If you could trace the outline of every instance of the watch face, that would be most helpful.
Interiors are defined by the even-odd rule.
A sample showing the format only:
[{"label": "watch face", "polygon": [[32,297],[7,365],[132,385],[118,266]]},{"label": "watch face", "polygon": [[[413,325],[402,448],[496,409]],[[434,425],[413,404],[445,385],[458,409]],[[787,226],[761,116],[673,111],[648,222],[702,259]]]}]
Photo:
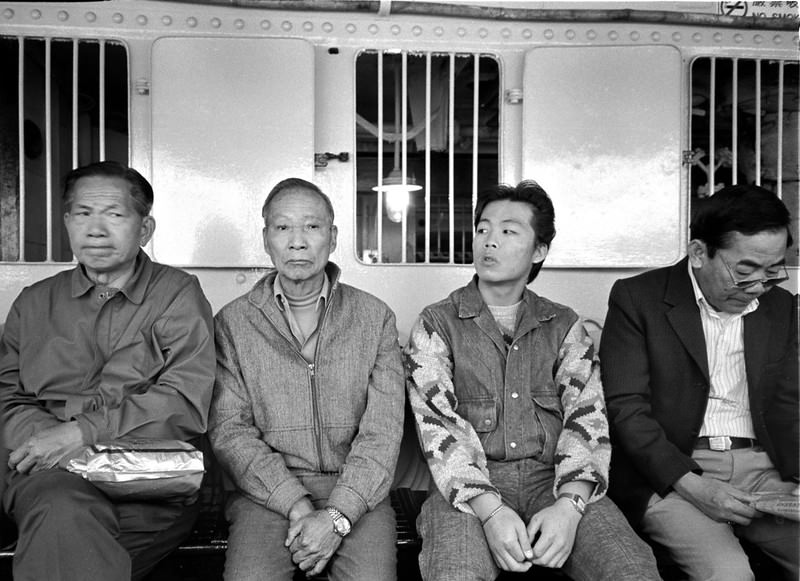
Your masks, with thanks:
[{"label": "watch face", "polygon": [[347,519],[343,515],[334,521],[336,532],[343,536],[347,535],[350,531],[350,525]]}]

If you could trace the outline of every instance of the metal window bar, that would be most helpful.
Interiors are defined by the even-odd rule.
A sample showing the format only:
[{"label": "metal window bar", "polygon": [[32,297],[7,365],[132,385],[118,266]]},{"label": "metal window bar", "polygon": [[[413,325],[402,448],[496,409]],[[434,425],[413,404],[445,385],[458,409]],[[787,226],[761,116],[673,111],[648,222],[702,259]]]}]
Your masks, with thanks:
[{"label": "metal window bar", "polygon": [[709,85],[710,89],[709,98],[709,122],[708,126],[709,132],[709,149],[708,154],[709,160],[708,165],[709,170],[708,183],[710,196],[715,192],[715,153],[716,143],[715,139],[716,119],[716,58],[710,58],[710,74]]},{"label": "metal window bar", "polygon": [[52,219],[52,194],[53,190],[52,151],[52,42],[50,38],[45,38],[45,125],[46,143],[45,147],[46,165],[46,261],[53,261],[52,248],[52,230],[53,226]]},{"label": "metal window bar", "polygon": [[99,69],[98,73],[99,79],[98,85],[99,95],[99,160],[104,162],[106,158],[106,69],[105,63],[106,59],[106,44],[104,40],[99,40]]},{"label": "metal window bar", "polygon": [[[474,213],[477,204],[478,182],[478,157],[480,134],[479,117],[480,95],[480,55],[475,53],[474,58],[473,93],[473,114],[472,118],[473,124],[472,157],[472,201],[470,219]],[[465,252],[466,237],[464,236],[462,242],[462,251]]]},{"label": "metal window bar", "polygon": [[756,70],[755,77],[756,83],[755,96],[756,100],[755,113],[756,132],[755,137],[755,152],[756,170],[755,174],[756,178],[756,185],[761,186],[761,108],[761,84],[762,80],[761,75],[761,60],[755,60]]},{"label": "metal window bar", "polygon": [[78,117],[79,87],[78,83],[79,75],[79,43],[77,39],[73,39],[72,48],[72,134],[72,167],[78,167],[79,163],[78,146],[79,148],[78,133],[79,128],[78,121]]},{"label": "metal window bar", "polygon": [[25,235],[26,211],[25,198],[26,184],[24,134],[25,107],[24,92],[25,76],[24,71],[25,53],[25,41],[24,37],[18,37],[18,138],[19,160],[19,174],[18,178],[19,188],[19,201],[18,256],[20,261],[25,261]]},{"label": "metal window bar", "polygon": [[[400,104],[396,104],[397,107],[401,107],[401,124],[402,154],[401,165],[402,185],[407,186],[408,175],[407,159],[408,153],[408,121],[407,117],[408,103],[408,73],[407,52],[403,51],[401,55],[401,89],[402,95]],[[407,217],[408,203],[406,203],[402,209],[401,222],[401,263],[407,263]]]},{"label": "metal window bar", "polygon": [[739,63],[739,58],[734,58],[732,64],[732,110],[734,113],[732,117],[732,134],[731,138],[732,144],[732,184],[738,185],[738,157],[739,153],[738,142],[738,135],[739,131],[738,124],[739,115],[734,112],[738,111],[738,85],[739,71],[738,67]]},{"label": "metal window bar", "polygon": [[450,53],[449,65],[449,93],[448,97],[449,101],[448,154],[448,222],[449,236],[448,241],[449,263],[454,265],[454,231],[455,227],[454,212],[455,181],[454,166],[455,134],[454,135],[455,115],[455,53]]},{"label": "metal window bar", "polygon": [[377,257],[377,263],[383,263],[383,222],[382,218],[383,208],[383,194],[382,190],[384,170],[383,164],[384,122],[384,85],[383,81],[384,67],[384,51],[380,50],[378,54],[377,81],[378,134],[377,139],[377,181],[378,187],[376,209]]},{"label": "metal window bar", "polygon": [[784,95],[784,61],[779,61],[778,66],[778,118],[777,122],[778,134],[777,140],[778,144],[777,158],[776,163],[777,164],[776,171],[777,189],[776,193],[779,199],[782,198],[783,166],[783,117]]},{"label": "metal window bar", "polygon": [[426,194],[424,197],[425,205],[424,262],[430,264],[430,243],[431,187],[431,158],[430,154],[431,148],[431,85],[432,63],[432,54],[428,51],[425,56],[426,60],[425,77],[426,81],[425,86],[425,125],[426,129],[425,134],[425,174]]}]

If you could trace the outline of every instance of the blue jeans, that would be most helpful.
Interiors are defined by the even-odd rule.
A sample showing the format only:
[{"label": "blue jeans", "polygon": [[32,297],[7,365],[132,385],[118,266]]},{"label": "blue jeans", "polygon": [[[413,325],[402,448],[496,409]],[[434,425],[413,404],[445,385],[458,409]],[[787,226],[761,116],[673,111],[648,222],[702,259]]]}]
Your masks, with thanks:
[{"label": "blue jeans", "polygon": [[[589,504],[577,530],[574,547],[562,570],[575,581],[632,581],[659,580],[656,562],[649,547],[635,534],[618,508],[606,497],[596,502]],[[476,517],[459,511],[452,507],[437,490],[433,490],[423,505],[418,521],[418,529],[423,540],[420,565],[423,580],[439,581],[494,580],[500,572],[492,557],[479,521]],[[554,471],[552,465],[542,464],[530,458],[513,462],[489,462],[490,480],[499,490],[505,503],[516,511],[527,525],[533,515],[556,502],[553,493]]]},{"label": "blue jeans", "polygon": [[[251,501],[238,493],[233,493],[227,504],[226,516],[230,524],[230,529],[224,574],[224,579],[230,581],[292,580],[294,574],[297,569],[291,558],[291,553],[284,545],[288,530],[289,521],[281,515]],[[375,509],[364,514],[354,526],[351,532],[342,542],[327,567],[331,581],[392,581],[396,579],[396,528],[395,513],[387,497]],[[312,494],[312,502],[317,509],[324,507],[336,480],[336,476],[316,476],[302,479],[303,484]]]}]

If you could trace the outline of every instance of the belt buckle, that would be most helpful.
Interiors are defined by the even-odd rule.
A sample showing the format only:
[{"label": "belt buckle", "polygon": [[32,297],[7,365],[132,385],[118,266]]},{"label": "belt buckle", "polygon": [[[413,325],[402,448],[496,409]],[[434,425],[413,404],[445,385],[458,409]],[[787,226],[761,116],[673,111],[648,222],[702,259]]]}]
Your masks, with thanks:
[{"label": "belt buckle", "polygon": [[727,451],[731,449],[731,445],[732,443],[730,437],[726,436],[713,436],[709,438],[709,448],[714,451]]}]

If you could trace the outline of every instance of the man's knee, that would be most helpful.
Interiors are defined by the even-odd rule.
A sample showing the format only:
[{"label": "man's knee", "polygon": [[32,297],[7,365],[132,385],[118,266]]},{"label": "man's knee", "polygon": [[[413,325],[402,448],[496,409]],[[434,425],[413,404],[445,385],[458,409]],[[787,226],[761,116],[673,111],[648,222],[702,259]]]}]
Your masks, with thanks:
[{"label": "man's knee", "polygon": [[488,581],[496,578],[499,571],[494,563],[479,522],[476,517],[461,512],[452,507],[438,493],[434,493],[424,503],[418,519],[418,527],[422,541],[422,547],[419,559],[421,576],[424,580],[449,581],[477,580]]},{"label": "man's knee", "polygon": [[683,558],[679,555],[675,556],[677,561],[687,573],[689,573],[692,579],[706,579],[710,581],[754,581],[755,577],[746,553],[740,548],[696,556],[692,559]]},{"label": "man's knee", "polygon": [[98,521],[111,531],[118,532],[118,523],[112,503],[93,486],[80,477],[58,470],[53,470],[24,476],[19,474],[12,482],[7,503],[10,514],[16,521],[22,535],[29,524],[44,525],[53,528],[54,532],[63,531],[68,534],[75,530],[75,526],[90,520]]},{"label": "man's knee", "polygon": [[588,506],[586,512],[579,525],[572,554],[566,566],[568,573],[582,579],[647,580],[658,580],[659,576],[656,561],[652,551],[646,542],[636,534],[622,513],[612,501],[606,497]]}]

